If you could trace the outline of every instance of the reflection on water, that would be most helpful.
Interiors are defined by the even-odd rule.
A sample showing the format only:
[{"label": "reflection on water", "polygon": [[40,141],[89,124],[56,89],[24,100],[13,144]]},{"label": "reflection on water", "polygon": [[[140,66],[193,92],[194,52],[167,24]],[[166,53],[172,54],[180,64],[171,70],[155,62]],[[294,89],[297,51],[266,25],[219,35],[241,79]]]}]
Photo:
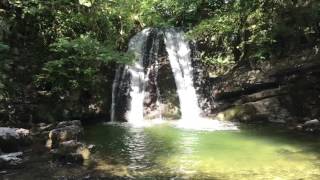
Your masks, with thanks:
[{"label": "reflection on water", "polygon": [[[115,167],[122,165],[121,168],[110,168],[105,169],[109,173],[113,170],[116,175],[139,178],[172,178],[221,179],[320,179],[320,144],[315,137],[310,137],[295,135],[282,131],[278,131],[273,128],[242,128],[241,131],[203,131],[180,129],[170,125],[157,125],[144,128],[133,128],[129,126],[112,124],[114,125],[103,125],[88,127],[86,131],[86,141],[97,145],[98,147],[95,157],[100,163],[105,163]],[[119,174],[119,170],[126,173]]]}]

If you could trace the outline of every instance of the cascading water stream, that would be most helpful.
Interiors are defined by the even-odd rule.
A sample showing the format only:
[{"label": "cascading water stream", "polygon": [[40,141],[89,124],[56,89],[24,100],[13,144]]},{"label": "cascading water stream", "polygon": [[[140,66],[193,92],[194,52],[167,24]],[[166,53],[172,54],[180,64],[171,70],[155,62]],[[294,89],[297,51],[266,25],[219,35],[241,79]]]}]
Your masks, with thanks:
[{"label": "cascading water stream", "polygon": [[129,51],[134,53],[135,59],[136,60],[134,64],[128,67],[128,70],[131,75],[131,82],[130,80],[131,89],[130,93],[131,101],[129,110],[126,115],[128,121],[132,124],[140,124],[143,120],[143,113],[144,109],[143,105],[144,95],[145,81],[145,77],[143,63],[144,55],[146,47],[145,48],[146,44],[150,31],[150,29],[146,29],[136,35],[130,40],[129,47]]},{"label": "cascading water stream", "polygon": [[200,116],[200,109],[198,105],[198,101],[195,89],[193,83],[193,70],[191,64],[191,59],[190,55],[191,51],[188,42],[185,38],[183,32],[173,29],[169,29],[165,31],[165,41],[166,49],[169,55],[169,59],[170,63],[174,76],[177,88],[177,92],[179,97],[182,117],[182,121],[191,122],[195,122]]},{"label": "cascading water stream", "polygon": [[[126,113],[126,120],[132,124],[138,124],[143,121],[145,112],[144,100],[148,99],[155,102],[155,107],[154,111],[158,111],[158,115],[155,117],[162,119],[161,103],[159,99],[161,95],[159,90],[157,78],[158,78],[158,72],[160,67],[158,58],[160,39],[164,40],[164,51],[167,51],[168,55],[168,61],[172,70],[176,86],[179,99],[182,119],[184,121],[193,121],[199,117],[200,113],[196,92],[193,83],[193,70],[191,64],[191,59],[190,55],[191,51],[188,42],[184,37],[183,32],[172,29],[161,31],[154,29],[146,29],[133,37],[130,41],[128,51],[134,53],[135,59],[135,64],[124,67],[122,72],[119,67],[116,73],[112,91],[111,120],[114,122],[117,103],[117,98],[119,95],[119,87],[123,87],[122,82],[120,81],[125,81],[124,75],[129,74],[130,80],[126,83],[129,83],[129,93],[128,110]],[[156,101],[154,98],[156,95]]]},{"label": "cascading water stream", "polygon": [[[122,66],[116,71],[115,80],[113,84],[113,90],[111,110],[111,120],[125,120],[135,127],[143,127],[149,124],[143,119],[160,119],[168,117],[168,112],[174,110],[180,106],[181,118],[177,123],[178,127],[183,128],[203,130],[236,130],[237,127],[229,123],[224,123],[217,120],[207,119],[200,116],[201,112],[194,84],[193,69],[191,59],[191,48],[182,31],[173,28],[165,30],[151,29],[146,29],[134,36],[130,41],[128,51],[134,54],[135,60],[132,65]],[[179,118],[179,111],[174,111],[175,117]],[[173,82],[174,86],[170,86]]]}]

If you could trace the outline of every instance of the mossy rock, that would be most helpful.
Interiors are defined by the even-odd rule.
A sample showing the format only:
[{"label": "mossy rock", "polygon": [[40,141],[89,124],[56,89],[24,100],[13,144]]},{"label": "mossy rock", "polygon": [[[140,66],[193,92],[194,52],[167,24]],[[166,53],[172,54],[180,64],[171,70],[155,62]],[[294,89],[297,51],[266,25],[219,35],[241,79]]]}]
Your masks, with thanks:
[{"label": "mossy rock", "polygon": [[250,104],[243,104],[245,105],[241,105],[235,106],[217,114],[216,118],[223,121],[236,121],[245,122],[262,121],[267,119],[267,116],[263,114],[260,114],[254,105]]},{"label": "mossy rock", "polygon": [[167,119],[168,120],[176,120],[181,118],[181,112],[179,107],[173,104],[169,103],[167,104],[163,104],[162,107],[162,114],[163,118]]}]

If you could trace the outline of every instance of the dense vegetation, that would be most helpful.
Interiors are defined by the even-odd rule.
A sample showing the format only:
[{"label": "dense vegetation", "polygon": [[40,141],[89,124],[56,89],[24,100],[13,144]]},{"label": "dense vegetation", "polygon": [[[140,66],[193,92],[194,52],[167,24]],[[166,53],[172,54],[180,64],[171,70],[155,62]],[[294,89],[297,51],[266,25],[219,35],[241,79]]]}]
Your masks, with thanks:
[{"label": "dense vegetation", "polygon": [[266,61],[285,56],[302,49],[313,49],[318,52],[320,36],[320,2],[316,0],[169,0],[59,0],[52,1],[37,0],[1,0],[0,6],[0,118],[10,123],[36,121],[42,120],[51,121],[71,118],[82,118],[108,114],[110,92],[114,71],[115,63],[131,63],[130,54],[125,53],[128,40],[131,36],[145,27],[162,27],[175,26],[187,28],[189,36],[198,41],[199,47],[202,51],[202,60],[213,67],[221,67],[227,69],[239,64],[253,64],[258,61]]}]

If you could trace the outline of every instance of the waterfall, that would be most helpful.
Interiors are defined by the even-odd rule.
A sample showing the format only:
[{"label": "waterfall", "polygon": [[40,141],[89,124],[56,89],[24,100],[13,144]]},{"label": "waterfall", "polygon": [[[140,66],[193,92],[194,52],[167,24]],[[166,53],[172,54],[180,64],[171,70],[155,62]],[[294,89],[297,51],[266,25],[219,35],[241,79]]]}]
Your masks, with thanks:
[{"label": "waterfall", "polygon": [[129,52],[133,52],[134,53],[135,61],[133,65],[128,66],[128,70],[131,76],[130,85],[131,85],[130,89],[130,93],[131,101],[129,109],[126,115],[127,121],[133,124],[138,124],[143,121],[143,111],[144,109],[143,104],[144,98],[145,80],[144,63],[143,63],[147,41],[150,31],[150,29],[146,29],[136,35],[132,38],[131,39],[129,43]]},{"label": "waterfall", "polygon": [[169,29],[165,31],[165,39],[166,49],[169,55],[170,64],[173,72],[177,88],[177,92],[179,97],[180,103],[181,112],[183,121],[196,121],[200,116],[200,109],[198,105],[198,101],[195,89],[193,83],[193,69],[191,65],[191,56],[190,58],[191,51],[188,42],[185,38],[183,32],[173,29]]},{"label": "waterfall", "polygon": [[[181,120],[188,120],[193,121],[199,118],[200,110],[195,89],[193,83],[193,70],[191,65],[190,48],[188,42],[184,37],[184,32],[173,29],[164,30],[154,29],[146,29],[132,37],[129,43],[128,52],[132,52],[135,58],[132,65],[121,66],[116,71],[112,89],[111,121],[120,120],[124,119],[132,124],[140,124],[145,119],[161,119],[165,113],[170,119],[173,111],[179,119],[181,111]],[[159,76],[160,67],[166,67],[166,73]],[[169,92],[162,88],[170,85]],[[163,92],[160,91],[160,86],[162,89]],[[177,106],[177,111],[174,110]]]}]

